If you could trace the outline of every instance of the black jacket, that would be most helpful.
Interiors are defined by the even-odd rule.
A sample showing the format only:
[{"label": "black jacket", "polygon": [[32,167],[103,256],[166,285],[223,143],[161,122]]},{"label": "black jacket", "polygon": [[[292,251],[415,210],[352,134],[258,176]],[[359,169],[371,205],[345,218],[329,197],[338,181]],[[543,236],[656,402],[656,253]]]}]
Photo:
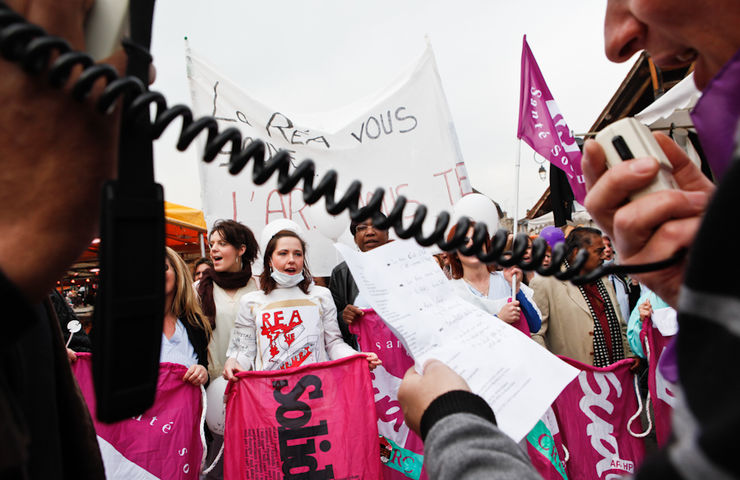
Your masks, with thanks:
[{"label": "black jacket", "polygon": [[35,305],[29,305],[19,290],[0,271],[0,300],[4,307],[4,331],[0,338],[0,425],[2,429],[0,436],[0,478],[52,479],[57,478],[106,478],[91,418],[70,368],[60,327],[50,301]]},{"label": "black jacket", "polygon": [[[192,325],[185,319],[180,319],[187,333],[190,342],[195,352],[198,359],[198,364],[204,366],[208,371],[208,342],[205,331]],[[204,386],[208,387],[209,380]]]},{"label": "black jacket", "polygon": [[359,290],[346,263],[342,262],[333,269],[330,277],[329,288],[332,294],[333,299],[337,309],[337,321],[345,343],[357,350],[358,346],[356,336],[350,333],[348,326],[344,321],[342,317],[342,313],[346,306],[353,303],[359,293]]}]

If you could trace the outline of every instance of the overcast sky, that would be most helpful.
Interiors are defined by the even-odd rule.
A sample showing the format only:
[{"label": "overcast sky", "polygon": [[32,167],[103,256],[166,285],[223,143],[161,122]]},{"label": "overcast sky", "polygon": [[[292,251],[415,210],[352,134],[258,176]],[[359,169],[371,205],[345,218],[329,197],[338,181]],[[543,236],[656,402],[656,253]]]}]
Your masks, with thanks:
[{"label": "overcast sky", "polygon": [[[292,1],[158,0],[155,18],[152,51],[158,73],[153,88],[164,93],[170,103],[191,103],[185,68],[183,37],[187,36],[192,48],[256,100],[282,111],[301,113],[333,110],[375,93],[392,81],[424,52],[426,35],[431,42],[472,185],[501,204],[511,216],[514,209],[514,166],[518,149],[517,130],[521,44],[524,33],[551,91],[571,129],[576,133],[586,132],[621,83],[634,60],[617,66],[604,57],[602,26],[606,1],[583,0],[481,1],[379,0],[361,3],[348,0]],[[156,174],[168,201],[201,208],[195,145],[186,153],[176,152],[173,126],[156,144]],[[548,185],[539,179],[532,150],[522,144],[519,215],[532,206]]]}]

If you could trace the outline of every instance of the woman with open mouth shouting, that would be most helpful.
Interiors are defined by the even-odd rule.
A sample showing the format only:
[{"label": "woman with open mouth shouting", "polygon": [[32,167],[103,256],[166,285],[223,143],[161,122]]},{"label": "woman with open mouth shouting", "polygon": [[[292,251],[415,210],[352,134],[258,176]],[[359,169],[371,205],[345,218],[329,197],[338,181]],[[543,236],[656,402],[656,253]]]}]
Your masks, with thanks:
[{"label": "woman with open mouth shouting", "polygon": [[214,266],[206,270],[197,285],[203,311],[210,321],[213,333],[209,348],[211,359],[209,371],[211,379],[219,376],[223,371],[230,334],[235,322],[239,307],[239,300],[246,294],[257,289],[257,283],[252,274],[251,265],[257,256],[259,247],[252,231],[241,223],[231,220],[220,220],[215,223],[209,237],[210,253]]}]

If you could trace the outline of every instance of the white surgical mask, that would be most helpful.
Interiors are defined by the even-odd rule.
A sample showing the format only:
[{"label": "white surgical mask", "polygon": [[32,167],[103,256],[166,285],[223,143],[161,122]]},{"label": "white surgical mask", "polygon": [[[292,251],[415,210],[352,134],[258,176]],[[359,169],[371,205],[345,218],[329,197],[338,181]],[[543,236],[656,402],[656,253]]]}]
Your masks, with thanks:
[{"label": "white surgical mask", "polygon": [[276,270],[271,271],[271,277],[275,280],[277,284],[281,286],[286,288],[293,287],[297,285],[302,281],[303,281],[304,277],[302,272],[294,275],[290,275],[286,273]]}]

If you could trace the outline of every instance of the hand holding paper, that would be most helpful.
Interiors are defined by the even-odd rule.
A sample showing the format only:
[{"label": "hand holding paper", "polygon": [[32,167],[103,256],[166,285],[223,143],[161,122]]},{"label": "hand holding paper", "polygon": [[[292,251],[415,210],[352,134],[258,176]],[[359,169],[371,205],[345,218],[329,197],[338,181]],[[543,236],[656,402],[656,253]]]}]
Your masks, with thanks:
[{"label": "hand holding paper", "polygon": [[416,372],[414,368],[410,368],[405,375],[398,391],[398,398],[402,406],[405,419],[407,424],[414,432],[419,433],[421,418],[431,402],[441,395],[450,391],[457,390],[470,391],[470,388],[463,378],[458,375],[446,365],[437,360],[433,359],[425,363],[423,376]]},{"label": "hand holding paper", "polygon": [[456,296],[448,281],[431,255],[412,241],[395,241],[368,252],[360,253],[340,244],[335,245],[346,261],[360,290],[414,358],[417,372],[427,360],[438,359],[462,377],[474,392],[484,398],[493,409],[500,428],[517,442],[524,437],[561,391],[576,376],[577,371],[560,360],[517,330]]}]

